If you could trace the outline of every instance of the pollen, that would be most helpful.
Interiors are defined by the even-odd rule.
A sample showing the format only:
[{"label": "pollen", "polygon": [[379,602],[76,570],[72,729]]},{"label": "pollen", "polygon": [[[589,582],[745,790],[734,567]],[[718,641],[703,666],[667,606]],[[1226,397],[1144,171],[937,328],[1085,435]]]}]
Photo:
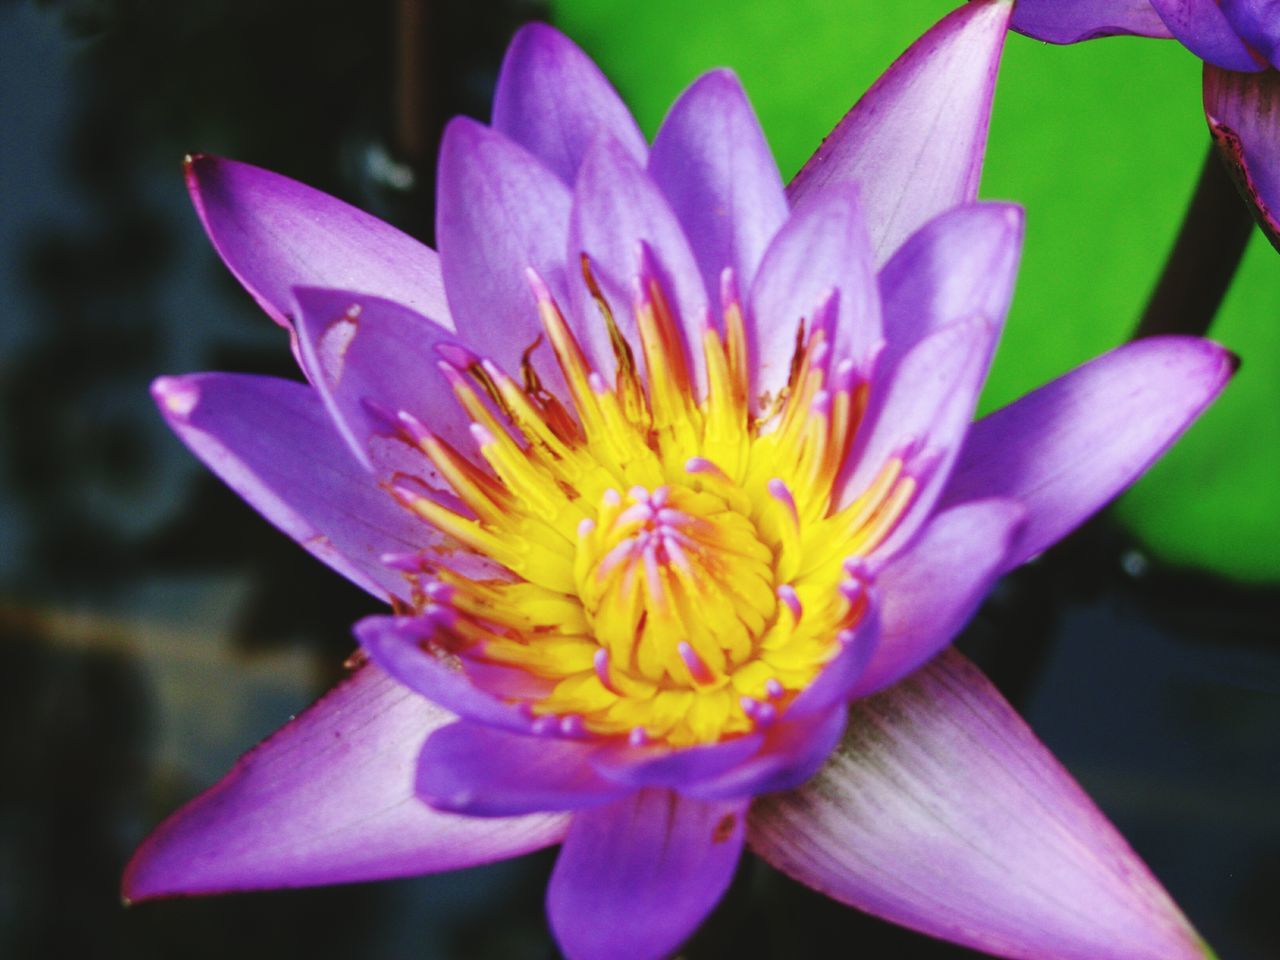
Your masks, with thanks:
[{"label": "pollen", "polygon": [[[889,537],[914,496],[917,482],[904,456],[888,458],[867,488],[846,503],[837,500],[838,484],[866,408],[866,376],[831,353],[830,311],[819,303],[808,318],[798,314],[795,354],[786,387],[773,397],[755,396],[748,360],[751,347],[731,272],[725,271],[720,324],[706,326],[696,344],[678,320],[645,250],[631,312],[638,335],[637,350],[624,337],[584,258],[583,273],[613,347],[613,371],[595,370],[547,288],[531,270],[528,278],[565,395],[555,397],[542,386],[527,351],[521,380],[462,350],[449,350],[439,366],[471,423],[472,449],[456,450],[407,411],[397,414],[400,436],[450,488],[447,496],[410,476],[387,483],[392,495],[454,544],[395,561],[410,582],[416,610],[435,626],[424,647],[458,665],[478,687],[525,709],[536,732],[683,746],[712,743],[750,733],[776,722],[850,637],[868,611],[862,558]],[[458,563],[463,553],[482,563]]]}]

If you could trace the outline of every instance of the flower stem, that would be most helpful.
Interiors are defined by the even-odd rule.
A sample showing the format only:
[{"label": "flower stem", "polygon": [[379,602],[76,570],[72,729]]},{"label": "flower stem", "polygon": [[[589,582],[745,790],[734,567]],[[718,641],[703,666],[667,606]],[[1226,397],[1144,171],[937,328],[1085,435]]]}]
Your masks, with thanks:
[{"label": "flower stem", "polygon": [[1241,200],[1215,147],[1211,144],[1205,159],[1196,189],[1162,274],[1131,339],[1163,334],[1183,334],[1202,335],[1207,332],[1232,280],[1252,232],[1253,221],[1248,210]]}]

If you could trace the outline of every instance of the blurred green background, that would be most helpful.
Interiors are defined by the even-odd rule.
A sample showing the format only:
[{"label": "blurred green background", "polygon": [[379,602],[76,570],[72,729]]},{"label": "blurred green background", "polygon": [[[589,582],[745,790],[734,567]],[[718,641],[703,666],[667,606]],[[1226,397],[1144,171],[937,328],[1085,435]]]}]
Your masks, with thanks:
[{"label": "blurred green background", "polygon": [[[1137,320],[1175,236],[1209,141],[1200,103],[1200,62],[1175,42],[1116,37],[1069,47],[1053,47],[1014,34],[1006,44],[981,195],[1021,202],[1028,212],[1025,257],[1014,304],[983,405],[991,410],[1125,339]],[[956,5],[938,0],[885,4],[807,0],[705,0],[693,5],[674,0],[617,3],[610,0],[553,0],[553,16],[603,64],[651,136],[674,97],[697,74],[713,66],[732,65],[749,92],[785,177],[789,179],[848,107],[920,30]],[[1205,566],[1227,576],[1253,581],[1280,580],[1280,257],[1259,234],[1252,239],[1246,260],[1211,334],[1244,357],[1243,370],[1211,412],[1120,504],[1120,514],[1155,553],[1172,563]]]}]

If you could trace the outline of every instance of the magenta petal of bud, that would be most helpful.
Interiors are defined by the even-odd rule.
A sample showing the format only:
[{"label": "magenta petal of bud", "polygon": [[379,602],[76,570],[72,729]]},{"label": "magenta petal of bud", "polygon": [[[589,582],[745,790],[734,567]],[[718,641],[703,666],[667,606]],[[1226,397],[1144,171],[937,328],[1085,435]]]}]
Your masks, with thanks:
[{"label": "magenta petal of bud", "polygon": [[157,829],[134,855],[123,880],[123,895],[131,900],[173,895],[353,882],[454,869],[518,855],[560,841],[568,823],[563,815],[540,815],[511,819],[478,819],[437,812],[419,801],[412,791],[421,738],[454,720],[452,715],[411,693],[374,666],[365,666],[239,761],[221,782],[182,808]]},{"label": "magenta petal of bud", "polygon": [[548,912],[555,935],[565,953],[576,960],[612,960],[619,957],[660,957],[670,955],[694,930],[727,889],[740,855],[744,834],[745,803],[700,801],[662,789],[641,790],[608,806],[576,813],[552,874],[547,897]]},{"label": "magenta petal of bud", "polygon": [[1272,243],[1280,250],[1280,70],[1251,73],[1229,72],[1206,63],[1204,74],[1204,105],[1211,132],[1222,157],[1255,218]]},{"label": "magenta petal of bud", "polygon": [[905,52],[848,113],[787,188],[794,207],[836,183],[852,182],[859,187],[877,261],[882,264],[911,233],[945,209],[976,199],[998,66],[1013,3],[1008,0],[975,0],[950,13]]},{"label": "magenta petal of bud", "polygon": [[1016,0],[1010,28],[1028,36],[1052,43],[1065,44],[1114,35],[1136,35],[1169,39],[1172,35],[1149,0]]},{"label": "magenta petal of bud", "polygon": [[784,872],[830,896],[897,923],[1006,958],[1072,960],[1205,960],[1206,948],[1140,860],[980,672],[958,654],[948,651],[906,681],[853,705],[844,742],[814,779],[794,791],[760,798],[752,808],[749,833],[752,849]]},{"label": "magenta petal of bud", "polygon": [[1190,50],[1202,59],[1226,70],[1243,71],[1255,71],[1262,67],[1225,15],[1218,0],[1149,0],[1172,34]]}]

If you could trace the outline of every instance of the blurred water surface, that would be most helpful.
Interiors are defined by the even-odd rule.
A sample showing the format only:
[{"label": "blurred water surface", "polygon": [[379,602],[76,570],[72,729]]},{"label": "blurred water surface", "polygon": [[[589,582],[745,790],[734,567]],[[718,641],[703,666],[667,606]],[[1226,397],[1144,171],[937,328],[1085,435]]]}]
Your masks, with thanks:
[{"label": "blurred water surface", "polygon": [[[279,536],[199,466],[159,422],[146,391],[156,374],[224,368],[292,376],[285,341],[216,262],[188,205],[179,170],[182,153],[199,148],[281,170],[366,207],[430,240],[433,143],[442,118],[457,111],[484,117],[500,52],[516,23],[546,12],[529,3],[356,4],[333,2],[10,2],[0,3],[0,294],[0,624],[6,661],[0,679],[0,955],[7,957],[555,957],[541,913],[550,854],[448,875],[352,887],[119,906],[118,875],[133,846],[167,813],[216,779],[242,751],[304,706],[337,676],[351,645],[348,625],[375,605]],[[1280,921],[1271,901],[1280,885],[1280,630],[1280,591],[1241,587],[1155,566],[1106,518],[1003,583],[962,640],[1116,822],[1224,959],[1280,956]],[[748,858],[726,902],[685,952],[690,958],[814,956],[833,941],[864,957],[975,957],[828,903]]]}]

